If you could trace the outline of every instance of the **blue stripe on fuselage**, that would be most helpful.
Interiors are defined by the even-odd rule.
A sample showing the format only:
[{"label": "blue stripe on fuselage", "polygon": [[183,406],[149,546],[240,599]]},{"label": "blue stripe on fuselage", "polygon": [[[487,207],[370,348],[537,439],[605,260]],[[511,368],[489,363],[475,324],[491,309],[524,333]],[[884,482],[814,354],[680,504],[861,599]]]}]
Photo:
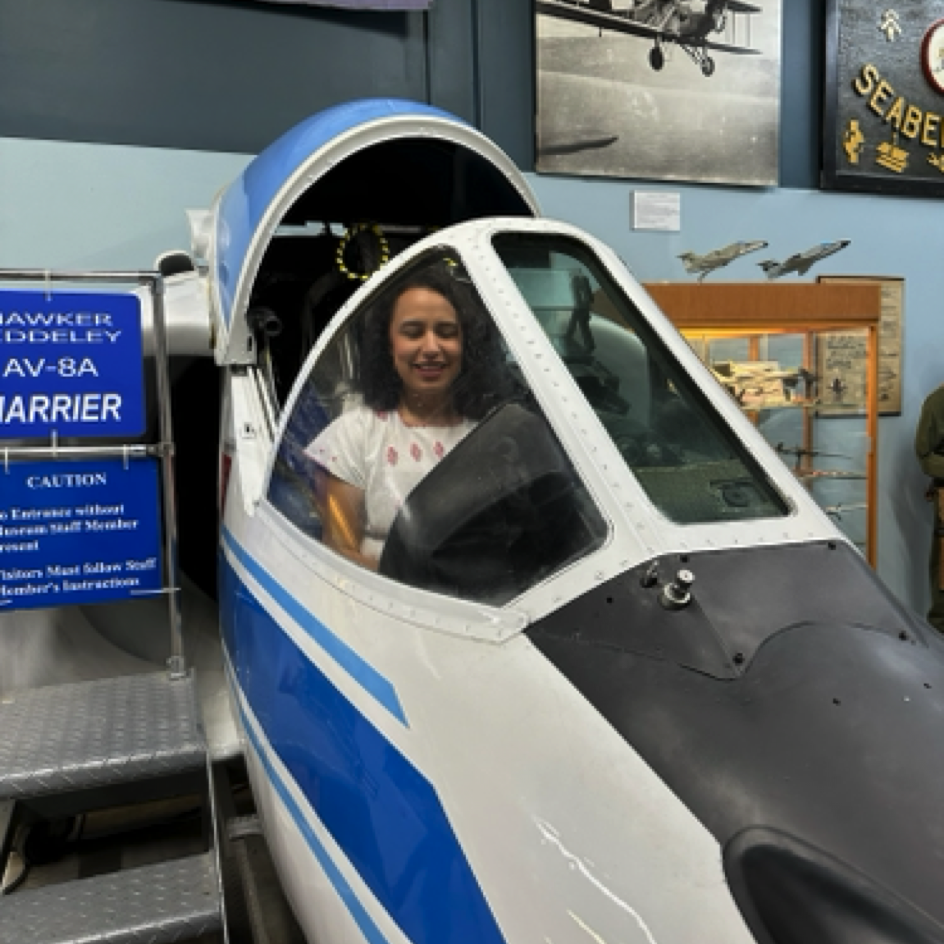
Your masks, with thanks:
[{"label": "blue stripe on fuselage", "polygon": [[392,684],[366,662],[352,649],[333,633],[281,585],[253,558],[241,546],[224,524],[222,531],[222,540],[240,563],[269,595],[293,620],[314,641],[358,683],[403,724],[407,725],[407,719]]},{"label": "blue stripe on fuselage", "polygon": [[241,705],[239,709],[245,731],[266,773],[266,777],[278,794],[306,843],[314,854],[319,864],[369,944],[387,944],[387,939],[374,922],[308,822],[288,787],[269,757],[266,748],[261,742]]},{"label": "blue stripe on fuselage", "polygon": [[[332,684],[275,622],[223,557],[221,569],[221,619],[226,647],[240,687],[263,733],[313,810],[378,901],[414,944],[502,944],[502,937],[432,785]],[[298,824],[310,845],[309,830]]]}]

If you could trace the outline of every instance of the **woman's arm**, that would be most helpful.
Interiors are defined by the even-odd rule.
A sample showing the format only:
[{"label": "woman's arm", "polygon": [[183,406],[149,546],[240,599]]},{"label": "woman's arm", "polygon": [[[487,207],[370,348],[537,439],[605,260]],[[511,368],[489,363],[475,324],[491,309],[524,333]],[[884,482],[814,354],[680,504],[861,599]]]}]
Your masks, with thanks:
[{"label": "woman's arm", "polygon": [[365,521],[365,492],[333,475],[328,473],[324,538],[325,544],[342,555],[364,567],[374,570],[378,567],[379,559],[362,554],[360,550],[364,535]]}]

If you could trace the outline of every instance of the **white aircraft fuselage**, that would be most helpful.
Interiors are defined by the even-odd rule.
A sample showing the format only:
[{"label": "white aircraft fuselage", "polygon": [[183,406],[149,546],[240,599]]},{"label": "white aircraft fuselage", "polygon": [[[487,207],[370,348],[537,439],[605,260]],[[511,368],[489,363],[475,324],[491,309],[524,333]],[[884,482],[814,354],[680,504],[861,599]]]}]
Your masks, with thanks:
[{"label": "white aircraft fuselage", "polygon": [[[457,119],[419,104],[357,102],[315,116],[260,155],[220,197],[195,233],[195,251],[207,259],[206,280],[224,394],[219,592],[226,672],[266,836],[286,893],[308,938],[323,943],[641,942],[667,944],[853,940],[858,927],[891,926],[928,942],[940,931],[944,817],[938,795],[944,764],[936,745],[944,712],[944,646],[932,630],[898,605],[607,246],[573,226],[543,219],[523,177],[495,145]],[[364,407],[365,335],[389,290],[429,264],[452,271],[494,332],[508,389],[470,422],[471,430],[404,499],[374,571],[333,550],[312,442],[331,424]],[[409,461],[388,449],[378,462]]]}]

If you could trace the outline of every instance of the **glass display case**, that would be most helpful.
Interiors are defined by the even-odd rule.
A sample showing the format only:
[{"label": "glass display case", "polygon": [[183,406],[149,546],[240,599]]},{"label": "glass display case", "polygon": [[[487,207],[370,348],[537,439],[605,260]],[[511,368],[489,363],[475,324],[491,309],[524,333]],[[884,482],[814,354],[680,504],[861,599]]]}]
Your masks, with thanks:
[{"label": "glass display case", "polygon": [[878,398],[878,332],[882,294],[876,284],[775,283],[647,284],[649,293],[814,498],[874,567],[876,556],[876,465]]}]

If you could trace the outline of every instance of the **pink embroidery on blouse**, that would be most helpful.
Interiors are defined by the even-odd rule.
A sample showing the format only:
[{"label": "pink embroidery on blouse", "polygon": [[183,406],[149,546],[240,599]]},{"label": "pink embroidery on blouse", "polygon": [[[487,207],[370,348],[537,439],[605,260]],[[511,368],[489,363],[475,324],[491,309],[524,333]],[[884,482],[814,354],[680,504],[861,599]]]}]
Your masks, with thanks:
[{"label": "pink embroidery on blouse", "polygon": [[375,411],[375,414],[378,419],[382,421],[387,421],[389,415],[388,411]]},{"label": "pink embroidery on blouse", "polygon": [[422,451],[418,445],[419,444],[413,443],[410,450],[411,455],[414,460],[418,462],[422,456]]},{"label": "pink embroidery on blouse", "polygon": [[392,446],[389,446],[387,452],[387,458],[388,464],[392,465],[396,465],[398,461],[398,454],[396,449]]},{"label": "pink embroidery on blouse", "polygon": [[433,448],[433,451],[437,458],[441,459],[443,456],[445,451],[443,445],[440,441],[436,441],[436,442]]}]

